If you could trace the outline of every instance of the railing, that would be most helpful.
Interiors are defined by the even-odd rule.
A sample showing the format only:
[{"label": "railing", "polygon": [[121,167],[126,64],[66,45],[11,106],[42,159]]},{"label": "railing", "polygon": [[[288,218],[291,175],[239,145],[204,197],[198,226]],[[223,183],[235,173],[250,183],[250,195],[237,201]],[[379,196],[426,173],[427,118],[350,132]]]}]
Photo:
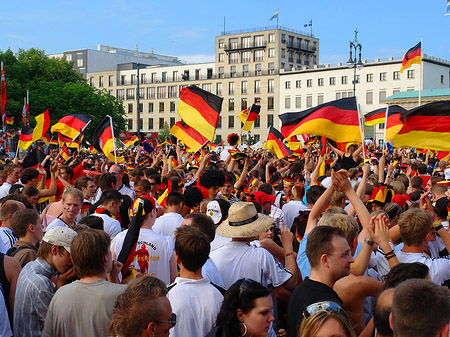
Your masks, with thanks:
[{"label": "railing", "polygon": [[245,33],[249,33],[261,31],[275,30],[277,29],[286,31],[307,36],[314,37],[314,35],[313,34],[294,29],[283,26],[277,25],[279,26],[276,25],[272,26],[268,26],[255,28],[245,29],[226,31],[221,32],[221,36],[226,35],[232,35]]}]

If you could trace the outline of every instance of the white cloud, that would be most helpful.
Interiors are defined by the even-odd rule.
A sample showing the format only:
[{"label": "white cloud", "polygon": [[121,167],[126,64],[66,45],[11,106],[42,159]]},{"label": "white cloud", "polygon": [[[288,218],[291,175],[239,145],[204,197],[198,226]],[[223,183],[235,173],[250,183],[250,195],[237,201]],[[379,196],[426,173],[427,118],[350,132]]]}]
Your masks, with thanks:
[{"label": "white cloud", "polygon": [[215,60],[215,55],[213,54],[209,55],[205,54],[195,54],[197,55],[192,55],[178,56],[178,58],[189,63],[203,63],[214,62]]}]

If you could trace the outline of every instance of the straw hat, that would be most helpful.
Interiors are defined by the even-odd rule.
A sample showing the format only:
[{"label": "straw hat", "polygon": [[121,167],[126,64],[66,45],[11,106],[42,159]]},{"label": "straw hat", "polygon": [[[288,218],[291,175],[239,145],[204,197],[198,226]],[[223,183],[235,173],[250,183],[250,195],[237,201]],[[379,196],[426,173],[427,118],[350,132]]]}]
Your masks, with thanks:
[{"label": "straw hat", "polygon": [[238,238],[249,238],[257,236],[270,228],[273,224],[273,220],[270,216],[258,214],[254,204],[250,202],[239,202],[232,204],[229,210],[229,217],[218,226],[216,232],[223,237]]}]

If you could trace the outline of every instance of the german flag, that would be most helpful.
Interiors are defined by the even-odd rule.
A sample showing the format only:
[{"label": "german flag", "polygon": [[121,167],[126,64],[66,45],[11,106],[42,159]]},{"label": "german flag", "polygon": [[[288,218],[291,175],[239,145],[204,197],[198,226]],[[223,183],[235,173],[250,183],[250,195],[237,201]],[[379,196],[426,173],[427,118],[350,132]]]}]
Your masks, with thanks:
[{"label": "german flag", "polygon": [[288,144],[287,144],[290,150],[294,152],[299,152],[303,153],[302,146],[301,142],[298,140],[296,136],[293,136],[288,139]]},{"label": "german flag", "polygon": [[420,64],[421,60],[421,42],[415,45],[415,46],[408,50],[403,59],[403,61],[400,69],[400,73],[402,73],[404,69],[410,68],[412,64]]},{"label": "german flag", "polygon": [[403,125],[403,124],[400,118],[401,118],[402,113],[403,113],[407,110],[402,107],[397,105],[393,105],[388,107],[388,115],[387,120],[385,125],[386,131],[386,137],[385,141],[389,141],[393,139],[395,135],[399,132]]},{"label": "german flag", "polygon": [[44,143],[48,146],[49,146],[51,139],[52,141],[52,136],[47,133],[43,135],[40,140],[44,141]]},{"label": "german flag", "polygon": [[11,125],[14,123],[14,119],[15,117],[11,115],[7,114],[6,115],[6,124]]},{"label": "german flag", "polygon": [[210,93],[195,86],[191,86],[181,89],[180,100],[178,107],[178,113],[185,123],[198,131],[202,135],[211,141],[213,141],[215,131],[221,109],[223,98]]},{"label": "german flag", "polygon": [[164,208],[166,207],[166,203],[168,195],[172,192],[173,187],[172,186],[173,182],[169,180],[167,184],[167,188],[161,195],[157,200],[157,204]]},{"label": "german flag", "polygon": [[365,120],[364,124],[367,126],[372,126],[378,124],[385,123],[386,112],[386,108],[381,108],[375,110],[368,113],[364,116]]},{"label": "german flag", "polygon": [[67,115],[60,119],[56,124],[51,127],[51,132],[53,133],[58,132],[64,135],[73,139],[81,132],[92,119],[90,116],[82,114],[74,114],[70,115]]},{"label": "german flag", "polygon": [[282,122],[281,132],[285,138],[289,138],[295,135],[308,133],[323,136],[334,140],[337,142],[347,142],[354,141],[361,142],[361,135],[359,123],[359,119],[355,97],[350,97],[326,103],[310,109],[300,112],[293,112],[281,114],[280,118]]},{"label": "german flag", "polygon": [[8,130],[6,134],[8,136],[11,138],[14,137],[15,134],[9,130]]},{"label": "german flag", "polygon": [[444,151],[450,151],[450,130],[447,125],[450,125],[450,101],[439,101],[426,104],[407,111],[401,114],[401,119],[403,126],[399,132],[394,137],[394,147],[412,147],[425,148]]},{"label": "german flag", "polygon": [[139,140],[137,136],[138,135],[134,135],[133,137],[125,139],[123,142],[126,147],[130,147],[131,146]]},{"label": "german flag", "polygon": [[195,152],[199,150],[202,146],[204,144],[209,140],[202,135],[195,129],[191,127],[184,122],[180,121],[175,123],[170,130],[170,133],[183,142],[184,144]]},{"label": "german flag", "polygon": [[64,134],[59,133],[58,136],[58,141],[59,147],[63,147],[61,146],[65,145],[70,148],[73,148],[78,150],[80,149],[80,145],[84,138],[84,135],[82,134],[81,133],[79,137],[76,137],[72,142],[72,138],[62,135]]},{"label": "german flag", "polygon": [[60,156],[65,160],[63,161],[67,161],[70,156],[70,152],[68,147],[65,145],[63,145],[60,152]]},{"label": "german flag", "polygon": [[266,144],[266,148],[277,155],[278,159],[282,159],[291,155],[292,155],[292,151],[282,142],[284,138],[280,132],[271,126],[270,125],[269,132]]},{"label": "german flag", "polygon": [[115,160],[113,152],[115,148],[114,143],[113,133],[111,119],[108,115],[103,120],[97,127],[93,135],[92,144],[96,150],[100,152],[102,151],[108,159],[114,162]]},{"label": "german flag", "polygon": [[34,129],[29,127],[23,126],[20,135],[18,145],[19,148],[25,151],[26,150],[33,144],[33,133]]},{"label": "german flag", "polygon": [[[246,120],[243,121],[244,124],[243,129],[245,131],[250,131],[255,121],[259,115],[260,111],[260,107],[261,108],[259,104],[253,104],[248,113],[248,117],[247,115]],[[242,118],[240,116],[240,118],[242,122]]]},{"label": "german flag", "polygon": [[49,111],[47,110],[43,113],[42,113],[35,117],[36,122],[36,126],[33,133],[33,141],[36,141],[42,138],[46,133],[50,127],[51,120],[50,118]]}]

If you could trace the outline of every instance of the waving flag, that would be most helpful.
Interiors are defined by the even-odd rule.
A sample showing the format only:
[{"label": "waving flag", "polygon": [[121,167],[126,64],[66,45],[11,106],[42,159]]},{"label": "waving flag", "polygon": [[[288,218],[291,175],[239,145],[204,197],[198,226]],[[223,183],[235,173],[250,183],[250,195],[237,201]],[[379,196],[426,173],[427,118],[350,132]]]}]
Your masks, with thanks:
[{"label": "waving flag", "polygon": [[6,122],[8,125],[12,125],[14,122],[15,117],[11,115],[6,114]]},{"label": "waving flag", "polygon": [[420,64],[421,60],[421,42],[419,42],[419,43],[407,51],[407,52],[404,56],[402,64],[400,69],[400,73],[402,73],[404,69],[410,68],[412,64]]},{"label": "waving flag", "polygon": [[123,142],[126,147],[130,147],[131,146],[139,140],[136,134],[132,137],[124,140]]},{"label": "waving flag", "polygon": [[103,120],[97,127],[93,134],[92,145],[99,151],[103,151],[106,157],[114,163],[117,159],[117,163],[123,162],[125,161],[123,157],[119,157],[114,155],[115,147],[113,133],[113,129],[112,120],[110,116],[106,116]]},{"label": "waving flag", "polygon": [[92,119],[90,116],[82,114],[74,114],[70,115],[67,115],[60,119],[56,124],[51,127],[51,132],[53,133],[58,132],[64,135],[73,139],[89,124]]},{"label": "waving flag", "polygon": [[271,126],[270,125],[269,132],[266,144],[266,148],[277,155],[278,159],[282,159],[291,155],[292,155],[292,151],[282,142],[284,138],[280,132]]},{"label": "waving flag", "polygon": [[188,147],[194,151],[198,151],[208,140],[206,137],[202,136],[199,132],[182,121],[175,123],[170,130],[170,133],[180,140]]},{"label": "waving flag", "polygon": [[7,125],[6,121],[6,117],[5,106],[7,102],[6,89],[5,78],[5,74],[3,64],[3,62],[1,62],[1,74],[0,95],[0,110],[2,118],[3,132],[5,135],[6,131],[6,125]]},{"label": "waving flag", "polygon": [[278,18],[278,9],[273,16],[268,20],[271,21],[276,18]]},{"label": "waving flag", "polygon": [[246,109],[238,115],[239,119],[241,120],[244,125],[243,126],[243,130],[246,131],[250,131],[255,121],[259,115],[261,106],[258,104],[253,104],[251,107]]}]

